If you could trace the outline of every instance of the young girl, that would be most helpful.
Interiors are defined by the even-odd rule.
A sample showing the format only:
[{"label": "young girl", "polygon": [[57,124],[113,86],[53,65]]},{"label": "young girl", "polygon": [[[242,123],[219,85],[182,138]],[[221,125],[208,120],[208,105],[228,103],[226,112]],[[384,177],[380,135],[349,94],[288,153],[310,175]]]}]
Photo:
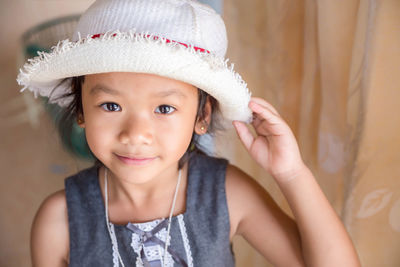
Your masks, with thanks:
[{"label": "young girl", "polygon": [[[246,84],[224,58],[227,46],[225,26],[220,16],[207,6],[191,0],[97,0],[81,17],[72,42],[64,39],[49,53],[42,53],[25,65],[18,78],[19,84],[65,108],[65,118],[73,118],[84,131],[89,148],[96,159],[95,165],[65,179],[65,189],[54,193],[44,200],[33,222],[31,240],[32,266],[235,266],[231,242],[234,235],[241,235],[269,261],[276,266],[360,266],[354,247],[340,220],[321,191],[312,174],[303,162],[294,136],[288,126],[272,106],[262,98],[251,97]],[[230,123],[234,125],[240,139],[253,159],[273,176],[289,203],[295,218],[291,219],[277,206],[267,192],[249,176],[226,160],[202,153],[198,143],[199,136],[214,132]],[[251,123],[257,133],[254,137],[244,123]]]}]

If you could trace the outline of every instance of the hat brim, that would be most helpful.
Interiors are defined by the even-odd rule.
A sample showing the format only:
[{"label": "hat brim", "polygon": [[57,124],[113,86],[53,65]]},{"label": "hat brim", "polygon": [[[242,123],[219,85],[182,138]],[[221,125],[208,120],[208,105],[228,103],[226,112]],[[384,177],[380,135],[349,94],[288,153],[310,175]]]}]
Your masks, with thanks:
[{"label": "hat brim", "polygon": [[[190,46],[186,47],[178,43],[167,42],[162,38],[155,39],[151,35],[120,32],[105,33],[101,38],[93,39],[89,37],[71,43],[68,39],[59,42],[49,53],[39,52],[39,56],[29,60],[20,71],[17,80],[20,85],[24,86],[21,91],[28,89],[38,95],[49,97],[49,103],[56,103],[62,107],[66,106],[71,102],[71,98],[57,99],[60,95],[71,92],[70,83],[59,84],[65,78],[90,74],[110,72],[131,72],[155,74],[189,83],[203,90],[218,100],[222,117],[230,121],[235,120],[250,122],[252,118],[252,113],[248,106],[251,95],[240,75],[233,70],[233,65],[228,66],[228,60],[216,56],[211,53],[199,52]],[[58,84],[57,91],[50,94]]]}]

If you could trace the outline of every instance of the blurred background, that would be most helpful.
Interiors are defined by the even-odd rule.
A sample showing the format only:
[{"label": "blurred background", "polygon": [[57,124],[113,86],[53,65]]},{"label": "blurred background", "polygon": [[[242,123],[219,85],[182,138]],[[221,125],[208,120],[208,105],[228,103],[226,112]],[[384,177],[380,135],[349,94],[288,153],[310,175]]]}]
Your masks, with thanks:
[{"label": "blurred background", "polygon": [[[400,0],[349,0],[345,1],[315,0],[280,1],[264,0],[207,0],[222,15],[228,30],[229,47],[227,56],[244,79],[255,96],[263,97],[275,106],[291,127],[297,138],[304,159],[347,228],[356,247],[364,267],[400,267],[400,152],[400,7]],[[46,196],[64,187],[64,178],[92,164],[84,159],[86,154],[77,140],[75,149],[81,157],[73,156],[65,150],[54,126],[53,110],[39,98],[35,99],[30,92],[19,93],[16,76],[26,57],[35,55],[36,51],[48,49],[72,30],[77,16],[91,4],[94,0],[0,0],[0,192],[0,267],[30,266],[29,240],[31,223],[40,204]],[[223,138],[216,137],[214,150],[216,154],[227,158],[257,179],[271,194],[277,202],[287,213],[291,214],[287,204],[272,178],[252,162],[232,130]],[[271,266],[241,238],[234,239],[234,247],[239,267]]]}]

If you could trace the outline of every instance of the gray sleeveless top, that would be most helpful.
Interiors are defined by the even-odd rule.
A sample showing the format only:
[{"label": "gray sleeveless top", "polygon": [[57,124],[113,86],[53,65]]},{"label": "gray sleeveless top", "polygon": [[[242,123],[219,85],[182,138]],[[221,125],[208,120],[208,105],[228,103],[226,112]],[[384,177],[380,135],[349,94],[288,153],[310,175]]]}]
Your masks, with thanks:
[{"label": "gray sleeveless top", "polygon": [[[228,161],[222,158],[217,158],[195,153],[189,160],[188,176],[186,198],[186,209],[184,213],[172,217],[172,222],[170,232],[171,237],[164,266],[205,266],[231,267],[235,265],[235,261],[231,243],[229,239],[230,225],[225,189],[225,174]],[[70,267],[95,266],[120,266],[116,252],[112,245],[105,218],[104,203],[99,184],[98,175],[98,167],[93,166],[65,179],[65,186],[68,214],[70,242]],[[160,259],[163,255],[167,231],[166,226],[168,217],[165,221],[161,218],[152,221],[141,223],[129,223],[125,225],[110,224],[111,230],[115,235],[117,241],[118,249],[125,266],[142,266],[149,267],[160,266]]]}]

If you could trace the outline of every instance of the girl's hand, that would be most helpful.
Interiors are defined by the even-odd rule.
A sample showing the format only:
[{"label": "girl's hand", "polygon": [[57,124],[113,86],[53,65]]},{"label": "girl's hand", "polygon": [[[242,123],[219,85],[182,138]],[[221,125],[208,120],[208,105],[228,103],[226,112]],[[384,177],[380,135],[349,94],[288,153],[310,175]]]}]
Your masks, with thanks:
[{"label": "girl's hand", "polygon": [[292,179],[298,176],[306,167],[303,162],[300,153],[295,137],[288,125],[280,116],[274,107],[263,99],[252,97],[249,104],[250,109],[253,111],[253,119],[252,124],[256,132],[256,136],[253,135],[243,122],[233,121],[237,134],[253,159],[264,169],[268,172],[279,182],[284,182]]}]

